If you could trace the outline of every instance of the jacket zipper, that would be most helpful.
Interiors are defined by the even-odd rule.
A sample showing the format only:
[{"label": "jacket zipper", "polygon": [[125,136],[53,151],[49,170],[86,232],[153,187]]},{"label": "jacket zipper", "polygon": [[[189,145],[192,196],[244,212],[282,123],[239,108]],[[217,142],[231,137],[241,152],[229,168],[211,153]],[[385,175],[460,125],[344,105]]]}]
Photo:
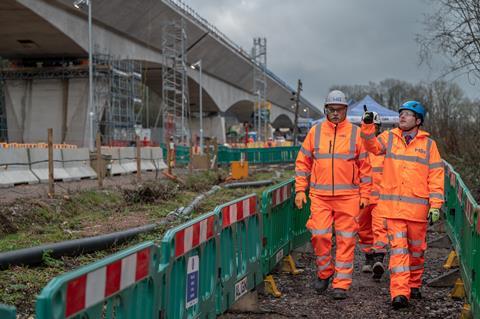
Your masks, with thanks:
[{"label": "jacket zipper", "polygon": [[334,134],[334,136],[332,148],[332,196],[334,196],[334,187],[335,183],[334,174],[334,159],[335,147],[336,135],[337,129],[337,125],[335,125]]}]

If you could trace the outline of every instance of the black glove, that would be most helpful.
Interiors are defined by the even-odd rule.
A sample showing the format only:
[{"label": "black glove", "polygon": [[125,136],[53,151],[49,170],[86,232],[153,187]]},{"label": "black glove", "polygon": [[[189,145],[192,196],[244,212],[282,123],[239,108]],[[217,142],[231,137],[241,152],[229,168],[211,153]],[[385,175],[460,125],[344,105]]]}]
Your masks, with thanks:
[{"label": "black glove", "polygon": [[373,119],[374,117],[373,112],[368,111],[366,105],[364,105],[364,111],[365,111],[362,117],[362,121],[366,124],[371,124],[373,123]]}]

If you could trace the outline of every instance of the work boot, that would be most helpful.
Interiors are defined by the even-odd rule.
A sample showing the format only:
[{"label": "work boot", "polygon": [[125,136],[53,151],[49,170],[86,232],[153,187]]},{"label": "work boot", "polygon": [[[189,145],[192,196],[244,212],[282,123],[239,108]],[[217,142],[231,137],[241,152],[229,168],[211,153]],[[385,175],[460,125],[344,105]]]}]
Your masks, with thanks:
[{"label": "work boot", "polygon": [[409,303],[407,297],[403,295],[399,295],[399,296],[394,297],[392,301],[392,305],[395,310],[408,307]]},{"label": "work boot", "polygon": [[385,268],[383,264],[385,254],[381,253],[375,253],[374,256],[374,261],[372,269],[373,273],[373,274],[372,278],[375,280],[380,280],[382,276],[385,271]]},{"label": "work boot", "polygon": [[331,277],[325,278],[327,279],[322,279],[317,277],[317,279],[314,283],[314,289],[318,292],[316,293],[321,294],[326,291],[329,285]]},{"label": "work boot", "polygon": [[332,294],[333,299],[338,300],[342,300],[347,298],[347,291],[344,289],[338,288],[334,288]]},{"label": "work boot", "polygon": [[411,288],[410,293],[411,300],[412,299],[422,299],[422,295],[420,289],[421,288]]},{"label": "work boot", "polygon": [[363,266],[362,267],[362,272],[365,273],[372,273],[372,269],[374,262],[374,254],[372,253],[366,253],[365,256],[365,262]]}]

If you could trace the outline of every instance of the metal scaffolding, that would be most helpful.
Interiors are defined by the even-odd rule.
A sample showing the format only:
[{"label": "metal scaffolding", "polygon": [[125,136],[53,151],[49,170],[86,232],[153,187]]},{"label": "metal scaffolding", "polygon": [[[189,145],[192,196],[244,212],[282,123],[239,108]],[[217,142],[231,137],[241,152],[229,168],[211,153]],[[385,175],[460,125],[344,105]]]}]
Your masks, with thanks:
[{"label": "metal scaffolding", "polygon": [[253,73],[253,89],[256,99],[254,105],[253,128],[257,132],[258,140],[267,140],[267,133],[269,122],[269,111],[267,105],[267,77],[266,73],[267,69],[267,47],[266,38],[253,38],[253,44],[252,53],[251,55],[254,62]]},{"label": "metal scaffolding", "polygon": [[97,122],[94,127],[99,127],[102,134],[104,144],[122,146],[131,144],[135,139],[135,126],[141,123],[141,112],[143,105],[143,87],[142,66],[139,62],[131,60],[119,60],[108,54],[98,54],[94,56],[94,108],[96,115]]},{"label": "metal scaffolding", "polygon": [[185,21],[182,19],[178,21],[167,22],[163,27],[162,32],[162,51],[164,58],[164,62],[162,68],[162,101],[161,112],[163,127],[163,136],[166,143],[172,135],[183,142],[187,142],[190,138],[190,132],[187,117],[189,113],[188,84],[188,80],[186,60],[186,46],[187,38],[185,28]]}]

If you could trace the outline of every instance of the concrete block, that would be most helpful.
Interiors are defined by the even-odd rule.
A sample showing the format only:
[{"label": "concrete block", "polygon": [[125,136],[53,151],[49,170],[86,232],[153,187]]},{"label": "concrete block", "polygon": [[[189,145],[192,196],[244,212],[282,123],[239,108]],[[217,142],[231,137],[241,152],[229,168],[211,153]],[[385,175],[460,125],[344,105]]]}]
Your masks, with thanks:
[{"label": "concrete block", "polygon": [[156,169],[153,161],[152,154],[152,149],[149,147],[142,147],[141,150],[141,170],[144,171],[155,171]]},{"label": "concrete block", "polygon": [[3,148],[0,151],[0,187],[9,187],[20,184],[32,184],[39,183],[38,178],[31,171],[29,165],[29,160],[28,153],[27,149]]},{"label": "concrete block", "polygon": [[136,149],[133,147],[121,147],[120,149],[119,147],[119,152],[120,164],[125,171],[129,173],[133,173],[137,171],[136,154]]},{"label": "concrete block", "polygon": [[[48,182],[48,149],[42,148],[34,148],[27,150],[29,151],[30,165],[31,171],[36,175],[40,182],[44,183]],[[62,160],[62,154],[60,149],[53,149],[54,180],[59,181],[69,181],[75,179],[74,177],[70,176],[64,168]]]},{"label": "concrete block", "polygon": [[96,173],[91,166],[90,161],[90,157],[88,148],[79,148],[77,149],[62,149],[62,155],[64,167],[67,172],[72,178],[83,179],[89,178],[92,179],[97,177]]},{"label": "concrete block", "polygon": [[154,165],[157,170],[162,170],[167,168],[167,166],[165,163],[162,148],[160,147],[153,147],[151,148],[152,154],[152,158]]},{"label": "concrete block", "polygon": [[128,174],[127,173],[120,163],[120,152],[119,148],[113,147],[115,148],[102,148],[101,153],[102,151],[102,154],[111,156],[111,162],[108,166],[109,171],[111,176],[122,175]]}]

